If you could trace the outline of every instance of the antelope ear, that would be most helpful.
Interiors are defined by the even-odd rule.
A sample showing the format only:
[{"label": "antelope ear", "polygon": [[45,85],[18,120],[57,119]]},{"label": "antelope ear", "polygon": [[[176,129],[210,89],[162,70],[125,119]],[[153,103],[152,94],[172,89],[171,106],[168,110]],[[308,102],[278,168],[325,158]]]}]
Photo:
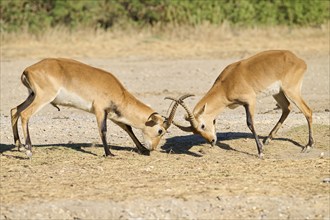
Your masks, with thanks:
[{"label": "antelope ear", "polygon": [[155,112],[156,113],[152,113],[149,117],[146,123],[147,124],[151,124],[151,123],[153,124],[162,123],[164,120],[162,116]]},{"label": "antelope ear", "polygon": [[198,112],[196,115],[196,119],[197,118],[204,114],[206,110],[207,106],[207,102]]}]

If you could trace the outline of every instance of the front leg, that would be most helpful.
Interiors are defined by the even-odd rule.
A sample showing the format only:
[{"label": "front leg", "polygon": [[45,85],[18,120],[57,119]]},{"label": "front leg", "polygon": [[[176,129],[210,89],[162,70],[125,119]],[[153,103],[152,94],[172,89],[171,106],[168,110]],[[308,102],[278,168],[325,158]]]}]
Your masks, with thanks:
[{"label": "front leg", "polygon": [[257,144],[258,154],[261,159],[263,159],[263,152],[262,145],[255,130],[253,121],[254,105],[245,104],[244,106],[246,111],[247,125],[249,129],[250,129],[254,136],[256,144]]},{"label": "front leg", "polygon": [[132,127],[123,123],[119,122],[114,122],[119,126],[125,131],[126,131],[131,138],[135,144],[139,153],[143,155],[147,155],[148,156],[150,155],[150,151],[143,146],[137,138],[133,132]]},{"label": "front leg", "polygon": [[109,145],[108,147],[106,137],[107,127],[106,123],[107,117],[107,112],[103,110],[98,110],[100,111],[95,111],[96,119],[97,119],[98,127],[101,138],[103,145],[106,157],[113,156],[115,156],[110,152]]}]

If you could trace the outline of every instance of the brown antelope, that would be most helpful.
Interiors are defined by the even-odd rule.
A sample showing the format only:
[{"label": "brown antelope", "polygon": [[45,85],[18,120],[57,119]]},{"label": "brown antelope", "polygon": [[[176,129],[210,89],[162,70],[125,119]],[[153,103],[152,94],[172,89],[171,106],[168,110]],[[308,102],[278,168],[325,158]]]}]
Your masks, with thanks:
[{"label": "brown antelope", "polygon": [[[35,114],[46,105],[50,103],[59,110],[58,105],[73,107],[79,109],[95,114],[99,131],[105,152],[105,156],[113,156],[107,144],[106,137],[107,126],[106,125],[106,119],[108,118],[127,132],[132,139],[140,153],[148,155],[150,151],[155,149],[164,133],[171,125],[177,105],[173,106],[168,118],[164,118],[148,106],[142,103],[126,90],[116,77],[109,73],[100,69],[92,67],[74,60],[66,59],[45,59],[25,69],[21,77],[22,83],[28,88],[29,96],[24,102],[11,110],[11,120],[15,145],[21,150],[23,146],[20,141],[17,126],[17,120],[21,117],[23,132],[26,142],[27,156],[32,157],[32,146],[28,128],[28,122],[31,116]],[[144,141],[144,145],[141,144],[132,131],[132,127],[142,130]],[[178,99],[184,99],[185,95]]]},{"label": "brown antelope", "polygon": [[274,50],[272,51],[265,51],[244,60],[233,63],[226,67],[218,77],[211,88],[201,100],[197,103],[192,112],[187,107],[183,101],[168,97],[167,98],[175,101],[183,106],[187,113],[186,119],[190,122],[191,126],[186,127],[174,122],[173,123],[183,131],[192,132],[200,135],[213,145],[216,143],[217,139],[215,128],[215,118],[227,107],[233,109],[242,104],[246,111],[247,125],[253,134],[255,139],[258,151],[259,157],[263,157],[262,145],[254,127],[254,114],[257,94],[272,95],[282,110],[282,115],[277,123],[263,142],[267,144],[271,141],[289,114],[292,107],[290,101],[294,103],[306,117],[309,131],[309,141],[302,151],[308,152],[311,146],[312,148],[314,144],[312,132],[312,111],[303,100],[301,96],[301,90],[304,73],[306,69],[306,65],[304,61],[293,54],[292,52],[283,50]]}]

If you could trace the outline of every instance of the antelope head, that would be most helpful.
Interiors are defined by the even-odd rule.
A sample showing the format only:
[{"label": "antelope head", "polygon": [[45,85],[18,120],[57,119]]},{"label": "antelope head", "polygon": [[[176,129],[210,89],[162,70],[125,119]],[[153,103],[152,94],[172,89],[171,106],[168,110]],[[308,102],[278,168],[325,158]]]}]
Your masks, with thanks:
[{"label": "antelope head", "polygon": [[[208,141],[211,145],[215,145],[217,138],[215,128],[215,121],[214,117],[207,114],[207,103],[203,105],[200,109],[195,109],[194,113],[191,112],[183,101],[183,100],[176,99],[171,97],[166,97],[166,99],[174,100],[176,104],[180,104],[185,110],[187,113],[185,119],[190,122],[190,126],[185,126],[178,123],[174,121],[172,123],[176,126],[183,131],[188,132],[193,132],[194,134],[198,134]],[[192,96],[194,95],[189,95]]]},{"label": "antelope head", "polygon": [[[148,149],[149,150],[154,150],[158,145],[161,139],[173,122],[174,117],[176,111],[179,104],[178,102],[175,102],[172,107],[168,117],[161,116],[161,115],[156,112],[152,113],[147,120],[145,124],[145,128],[143,130],[144,143],[144,147]],[[185,99],[191,96],[193,96],[189,94],[185,94],[175,100],[182,101]]]}]

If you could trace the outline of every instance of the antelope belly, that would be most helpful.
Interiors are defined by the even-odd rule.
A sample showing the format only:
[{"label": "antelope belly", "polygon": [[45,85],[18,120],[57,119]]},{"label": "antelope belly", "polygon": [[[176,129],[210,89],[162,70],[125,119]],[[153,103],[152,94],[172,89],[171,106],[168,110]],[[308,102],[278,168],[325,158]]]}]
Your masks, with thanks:
[{"label": "antelope belly", "polygon": [[74,93],[70,91],[64,90],[66,89],[61,89],[58,93],[56,97],[52,102],[57,105],[59,105],[73,107],[86,111],[91,111],[92,107],[92,102],[85,99],[78,94]]},{"label": "antelope belly", "polygon": [[261,98],[271,96],[279,93],[281,88],[281,82],[279,81],[277,81],[273,83],[265,89],[259,92],[258,97],[259,98]]}]

